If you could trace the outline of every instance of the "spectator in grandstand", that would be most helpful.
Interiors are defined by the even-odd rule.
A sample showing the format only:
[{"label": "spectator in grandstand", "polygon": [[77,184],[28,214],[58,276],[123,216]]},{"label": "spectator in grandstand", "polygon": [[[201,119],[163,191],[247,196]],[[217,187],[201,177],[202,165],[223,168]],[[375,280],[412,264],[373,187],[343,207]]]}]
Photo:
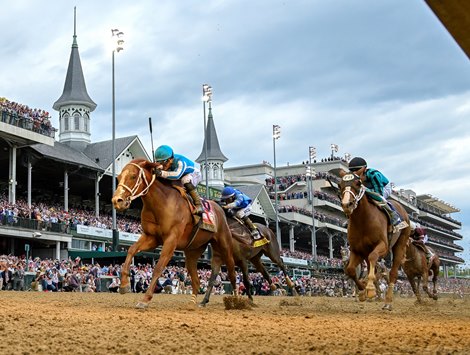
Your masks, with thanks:
[{"label": "spectator in grandstand", "polygon": [[17,263],[19,264],[14,267],[13,276],[13,289],[17,291],[23,291],[24,289],[24,282],[25,274],[23,266],[21,263]]},{"label": "spectator in grandstand", "polygon": [[367,188],[370,197],[380,202],[384,202],[383,206],[391,217],[391,222],[396,231],[407,227],[406,222],[403,222],[402,219],[391,203],[389,203],[387,199],[392,193],[391,183],[381,172],[375,169],[368,168],[367,163],[362,157],[354,157],[349,163],[348,167],[350,171],[360,176],[365,176],[364,184]]},{"label": "spectator in grandstand", "polygon": [[112,279],[112,283],[108,286],[108,289],[110,292],[117,293],[120,285],[120,281],[119,278],[116,277]]},{"label": "spectator in grandstand", "polygon": [[200,215],[203,213],[203,209],[200,197],[198,194],[195,186],[202,180],[200,170],[195,167],[195,163],[191,160],[184,156],[179,154],[174,154],[173,149],[167,145],[163,145],[158,147],[154,154],[155,162],[158,164],[156,169],[153,170],[156,177],[160,177],[172,180],[181,180],[186,190],[194,201],[195,207],[195,213]]},{"label": "spectator in grandstand", "polygon": [[257,228],[248,216],[251,214],[252,200],[246,195],[237,189],[230,186],[228,186],[223,189],[221,198],[222,206],[226,211],[228,215],[237,217],[237,218],[241,219],[250,230],[253,241],[253,246],[255,247],[263,245],[267,242],[265,238],[261,236]]},{"label": "spectator in grandstand", "polygon": [[79,290],[80,284],[80,283],[75,270],[71,273],[67,274],[65,281],[64,291],[68,292],[77,291]]}]

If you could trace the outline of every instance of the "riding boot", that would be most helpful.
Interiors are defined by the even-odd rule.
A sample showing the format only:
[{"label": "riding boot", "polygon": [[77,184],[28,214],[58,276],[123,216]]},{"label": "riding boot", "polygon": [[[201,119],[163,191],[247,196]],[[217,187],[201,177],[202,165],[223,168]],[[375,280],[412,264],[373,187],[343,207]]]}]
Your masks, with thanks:
[{"label": "riding boot", "polygon": [[243,216],[243,221],[248,228],[250,229],[251,235],[252,236],[254,240],[258,239],[262,238],[261,237],[257,228],[254,224],[249,217],[245,216],[244,218]]},{"label": "riding boot", "polygon": [[204,211],[202,204],[201,199],[194,185],[190,182],[189,183],[185,183],[184,186],[189,194],[193,200],[195,206],[195,210],[193,214],[201,215]]},{"label": "riding boot", "polygon": [[402,218],[391,204],[387,202],[383,206],[388,215],[389,215],[394,231],[395,232],[404,228],[407,226],[406,222],[402,221]]}]

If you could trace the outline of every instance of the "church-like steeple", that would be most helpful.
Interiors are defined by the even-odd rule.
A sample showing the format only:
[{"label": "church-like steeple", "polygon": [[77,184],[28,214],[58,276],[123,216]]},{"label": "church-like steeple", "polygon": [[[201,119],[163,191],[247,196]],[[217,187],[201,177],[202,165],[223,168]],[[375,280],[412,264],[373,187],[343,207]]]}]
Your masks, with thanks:
[{"label": "church-like steeple", "polygon": [[216,187],[224,187],[224,178],[223,163],[227,161],[228,159],[221,151],[216,131],[212,112],[211,101],[209,101],[208,118],[205,137],[201,154],[196,160],[196,162],[200,163],[204,181],[206,180],[205,157],[205,145],[207,139],[207,154],[208,176],[208,185]]},{"label": "church-like steeple", "polygon": [[54,103],[53,108],[59,112],[60,132],[58,141],[68,144],[72,147],[81,150],[85,149],[87,145],[91,142],[90,123],[90,113],[95,109],[97,105],[90,97],[87,92],[78,48],[76,30],[76,8],[74,8],[74,29],[73,42],[63,92],[60,98]]}]

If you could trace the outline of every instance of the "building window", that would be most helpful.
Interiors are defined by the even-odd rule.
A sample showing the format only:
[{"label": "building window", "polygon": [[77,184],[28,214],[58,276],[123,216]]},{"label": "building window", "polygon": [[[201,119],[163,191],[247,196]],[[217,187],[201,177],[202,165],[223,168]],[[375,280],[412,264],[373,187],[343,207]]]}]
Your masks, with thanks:
[{"label": "building window", "polygon": [[63,121],[64,125],[63,128],[64,126],[63,130],[65,131],[68,131],[69,129],[69,114],[67,113],[66,112],[63,116]]},{"label": "building window", "polygon": [[84,131],[88,133],[89,131],[89,117],[86,113],[84,116]]},{"label": "building window", "polygon": [[77,113],[75,113],[73,117],[74,117],[74,130],[80,130],[80,115]]}]

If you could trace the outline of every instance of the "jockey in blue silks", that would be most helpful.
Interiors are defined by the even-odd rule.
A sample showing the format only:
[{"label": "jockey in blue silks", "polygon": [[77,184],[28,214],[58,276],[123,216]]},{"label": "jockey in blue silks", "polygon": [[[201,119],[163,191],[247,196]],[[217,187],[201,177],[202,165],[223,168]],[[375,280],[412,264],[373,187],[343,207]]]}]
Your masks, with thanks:
[{"label": "jockey in blue silks", "polygon": [[223,189],[221,199],[225,204],[221,206],[227,210],[233,215],[241,219],[250,230],[252,236],[255,241],[262,238],[259,233],[257,228],[248,216],[250,215],[252,206],[252,199],[245,194],[238,190],[232,187],[228,186]]},{"label": "jockey in blue silks", "polygon": [[166,145],[158,147],[154,155],[155,162],[160,164],[154,172],[156,176],[171,180],[181,180],[186,190],[194,201],[195,207],[194,213],[200,215],[203,213],[203,209],[200,197],[197,192],[196,187],[202,178],[199,169],[195,167],[195,163],[191,160],[184,156],[179,154],[175,154],[172,148]]}]

